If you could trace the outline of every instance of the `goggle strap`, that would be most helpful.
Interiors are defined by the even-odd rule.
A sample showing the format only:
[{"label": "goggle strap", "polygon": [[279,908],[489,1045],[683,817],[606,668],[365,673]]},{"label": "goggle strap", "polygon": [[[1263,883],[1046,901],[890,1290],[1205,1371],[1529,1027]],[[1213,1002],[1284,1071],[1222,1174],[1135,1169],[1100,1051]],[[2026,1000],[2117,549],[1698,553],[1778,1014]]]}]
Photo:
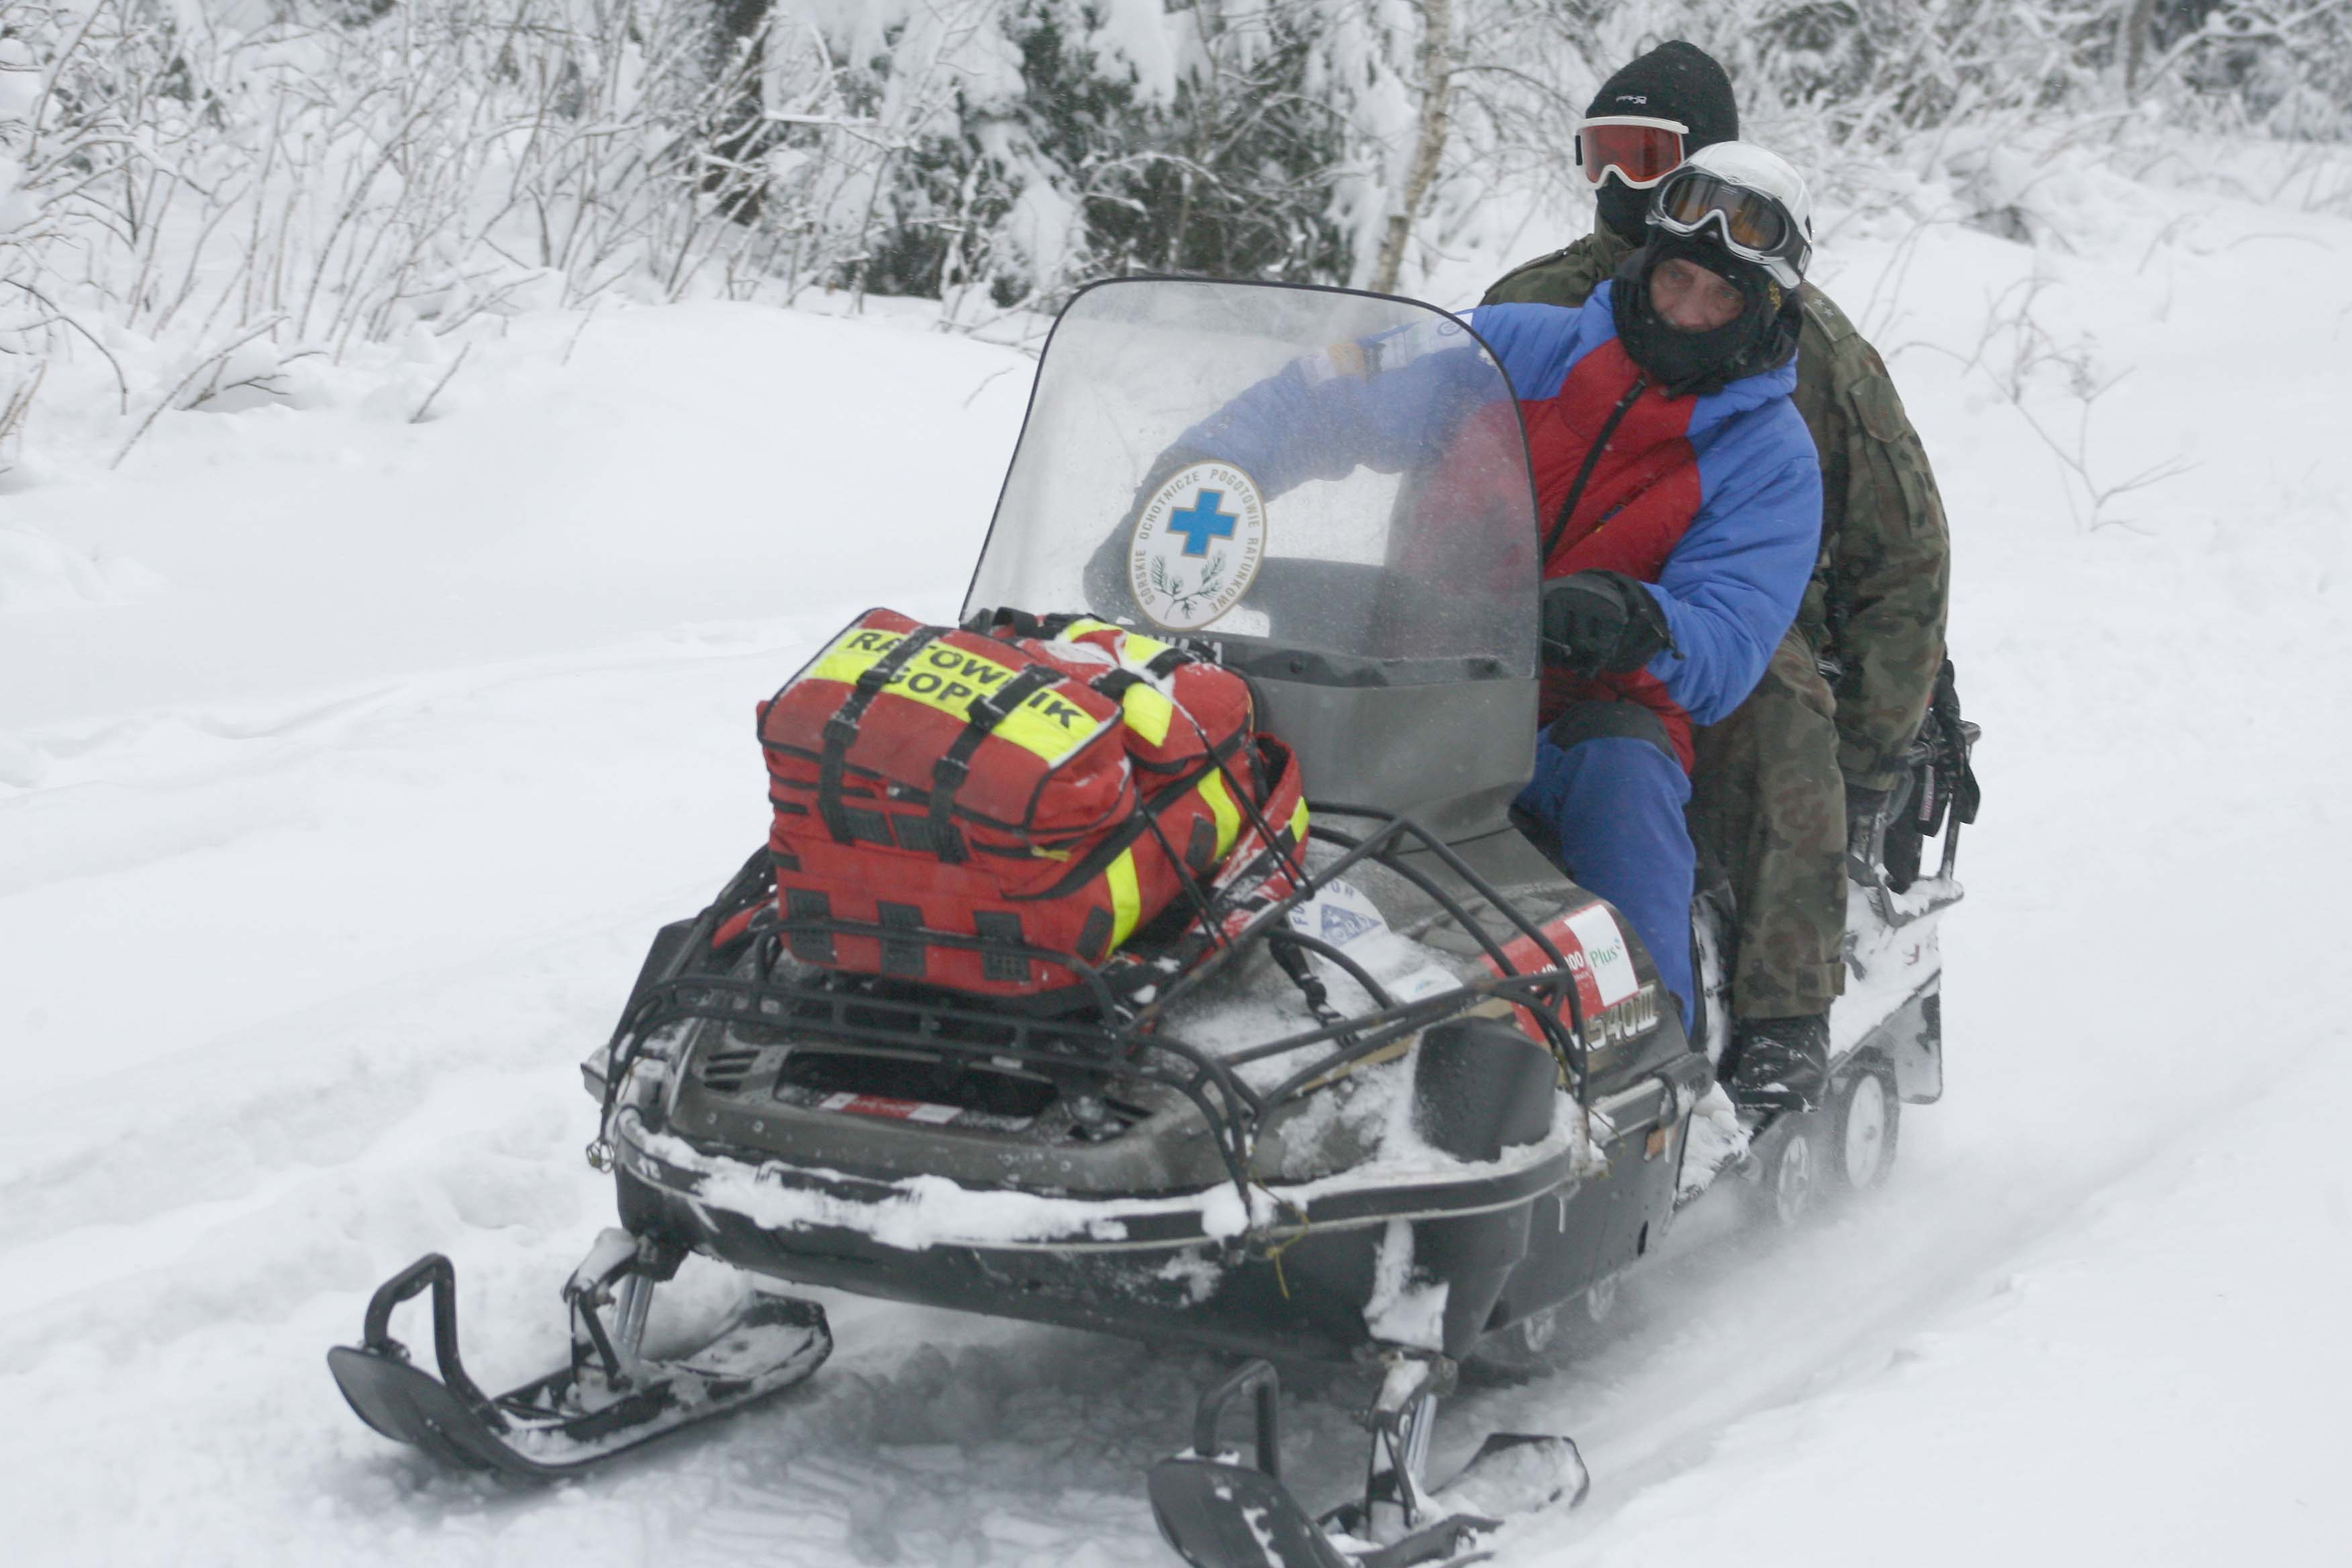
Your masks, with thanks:
[{"label": "goggle strap", "polygon": [[1580,121],[1577,130],[1579,135],[1588,127],[1595,128],[1618,126],[1664,131],[1686,138],[1690,133],[1690,127],[1679,121],[1660,117],[1624,115],[1621,116],[1588,116]]}]

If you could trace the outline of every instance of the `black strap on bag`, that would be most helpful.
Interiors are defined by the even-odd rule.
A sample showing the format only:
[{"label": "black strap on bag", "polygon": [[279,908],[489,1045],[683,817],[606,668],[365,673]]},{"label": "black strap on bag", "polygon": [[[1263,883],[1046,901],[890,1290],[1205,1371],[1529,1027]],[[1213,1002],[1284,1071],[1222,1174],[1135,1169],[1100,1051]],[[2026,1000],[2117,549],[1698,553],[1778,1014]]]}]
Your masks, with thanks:
[{"label": "black strap on bag", "polygon": [[[1042,616],[1014,608],[1000,607],[976,615],[967,628],[1000,637],[1008,631],[1014,637],[1048,641],[1058,640],[1074,624],[1097,618],[1090,614],[1056,613]],[[1123,668],[1088,683],[1116,700],[1122,696],[1127,686],[1145,678],[1157,681],[1168,679],[1180,668],[1197,660],[1197,656],[1181,646],[1171,644],[1144,664],[1140,675]]]},{"label": "black strap on bag", "polygon": [[974,615],[964,629],[1000,638],[1008,631],[1015,637],[1035,637],[1040,635],[1041,617],[1015,607],[1001,606]]},{"label": "black strap on bag", "polygon": [[1091,679],[1087,683],[1090,688],[1115,703],[1122,703],[1127,691],[1136,687],[1147,684],[1143,678],[1124,668],[1116,668]]},{"label": "black strap on bag", "polygon": [[1064,678],[1050,666],[1032,664],[994,693],[976,698],[968,705],[966,727],[935,763],[929,818],[933,853],[942,861],[958,865],[968,858],[967,850],[950,818],[955,796],[968,778],[971,760],[980,746],[1012,713],[1036,693]]},{"label": "black strap on bag", "polygon": [[[1009,629],[1014,636],[1049,641],[1060,639],[1071,626],[1082,621],[1098,619],[1091,614],[1056,613],[1041,616],[1014,608],[1001,607],[975,616],[971,628],[994,636]],[[1156,680],[1164,679],[1186,663],[1193,662],[1197,657],[1181,646],[1171,644],[1143,666],[1143,674]]]},{"label": "black strap on bag", "polygon": [[847,752],[856,738],[862,720],[882,690],[924,647],[940,636],[943,627],[916,627],[857,677],[848,696],[824,726],[818,793],[818,809],[836,843],[850,844],[856,837],[841,789]]},{"label": "black strap on bag", "polygon": [[1072,625],[1089,616],[1081,614],[1063,612],[1041,616],[1013,607],[998,607],[973,617],[970,629],[1001,638],[1007,630],[1015,637],[1048,641],[1055,640]]}]

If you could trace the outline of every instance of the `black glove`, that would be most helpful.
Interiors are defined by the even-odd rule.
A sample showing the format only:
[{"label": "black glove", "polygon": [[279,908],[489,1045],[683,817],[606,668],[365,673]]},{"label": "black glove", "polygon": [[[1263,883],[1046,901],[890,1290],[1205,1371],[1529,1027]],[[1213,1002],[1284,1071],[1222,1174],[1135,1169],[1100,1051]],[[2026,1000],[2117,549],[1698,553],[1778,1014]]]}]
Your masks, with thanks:
[{"label": "black glove", "polygon": [[1580,674],[1637,670],[1673,643],[1664,612],[1649,591],[1633,578],[1611,571],[1583,571],[1545,584],[1542,596],[1541,626],[1546,661]]}]

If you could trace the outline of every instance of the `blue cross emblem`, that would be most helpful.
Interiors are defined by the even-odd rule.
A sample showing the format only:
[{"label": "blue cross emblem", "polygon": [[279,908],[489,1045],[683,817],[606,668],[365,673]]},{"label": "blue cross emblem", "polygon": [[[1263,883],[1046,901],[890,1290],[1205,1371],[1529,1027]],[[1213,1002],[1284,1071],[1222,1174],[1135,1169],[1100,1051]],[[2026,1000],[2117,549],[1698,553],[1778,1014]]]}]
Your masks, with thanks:
[{"label": "blue cross emblem", "polygon": [[1207,555],[1210,539],[1233,539],[1238,520],[1236,515],[1221,511],[1222,490],[1203,489],[1198,492],[1193,508],[1171,512],[1169,522],[1169,531],[1185,535],[1182,555],[1196,557]]}]

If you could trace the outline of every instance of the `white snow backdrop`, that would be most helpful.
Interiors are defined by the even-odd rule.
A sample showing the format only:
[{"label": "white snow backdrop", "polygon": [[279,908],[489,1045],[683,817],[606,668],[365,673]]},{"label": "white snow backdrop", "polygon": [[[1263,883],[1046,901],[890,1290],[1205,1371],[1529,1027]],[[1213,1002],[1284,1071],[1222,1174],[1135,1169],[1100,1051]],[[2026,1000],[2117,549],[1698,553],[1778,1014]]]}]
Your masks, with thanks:
[{"label": "white snow backdrop", "polygon": [[[501,1386],[558,1353],[557,1285],[610,1210],[573,1063],[602,1037],[654,926],[697,907],[763,830],[751,710],[828,630],[872,602],[937,616],[955,606],[1021,416],[1031,363],[1016,349],[933,331],[933,308],[874,301],[860,321],[718,302],[635,307],[519,310],[317,366],[301,403],[163,415],[118,469],[121,426],[53,405],[37,459],[0,479],[0,1458],[12,1561],[47,1563],[1160,1564],[1139,1469],[1183,1443],[1190,1398],[1214,1363],[1086,1336],[834,1299],[837,1356],[803,1390],[575,1485],[524,1491],[444,1475],[359,1426],[323,1369],[378,1279],[427,1249],[453,1255],[476,1375]],[[1902,1164],[1885,1195],[1770,1249],[1694,1222],[1629,1282],[1619,1328],[1549,1378],[1475,1389],[1451,1407],[1441,1465],[1487,1426],[1571,1431],[1598,1473],[1591,1504],[1505,1536],[1501,1563],[2340,1563],[2347,1552],[2352,1187],[2339,1155],[2352,1074],[2341,1007],[2352,639],[2346,612],[2352,222],[2056,162],[2035,173],[2042,249],[1944,225],[1843,223],[1821,274],[1887,353],[1939,470],[1956,535],[1953,638],[1988,795],[1946,937],[1948,1095],[1906,1120]],[[1310,1501],[1343,1487],[1360,1437],[1310,1384],[1294,1427]],[[1581,215],[1533,213],[1526,252],[1569,238]],[[1465,269],[1430,291],[1465,303],[1485,275]],[[686,1280],[688,1310],[724,1293],[715,1271]]]}]

